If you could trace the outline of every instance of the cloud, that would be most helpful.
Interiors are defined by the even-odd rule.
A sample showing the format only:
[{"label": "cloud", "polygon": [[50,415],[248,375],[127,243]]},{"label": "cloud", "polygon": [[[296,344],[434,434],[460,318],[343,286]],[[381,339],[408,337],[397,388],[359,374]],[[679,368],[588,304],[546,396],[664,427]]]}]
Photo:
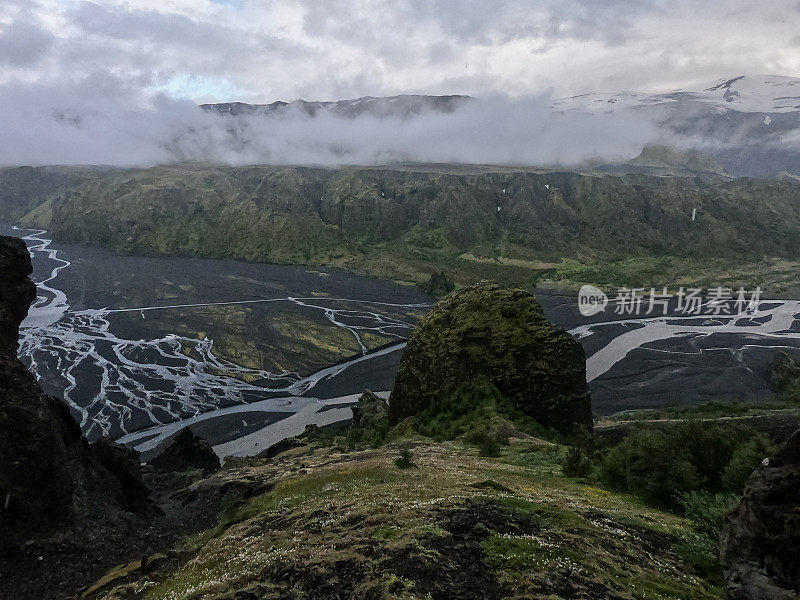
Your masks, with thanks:
[{"label": "cloud", "polygon": [[[579,161],[589,156],[624,154],[652,134],[653,125],[633,116],[564,120],[546,110],[545,94],[558,97],[594,91],[647,90],[661,91],[696,87],[723,76],[767,72],[800,76],[800,48],[793,44],[800,26],[795,0],[776,0],[766,4],[740,0],[697,2],[690,0],[544,0],[534,3],[524,0],[325,0],[4,0],[0,5],[0,133],[3,137],[0,159],[3,163],[79,162],[83,163],[148,164],[184,158],[237,162],[256,161],[370,162],[397,158],[491,162]],[[326,100],[405,93],[468,94],[486,99],[452,117],[431,115],[412,123],[370,122],[305,121],[303,117],[268,123],[243,119],[230,123],[197,110],[194,103],[216,101]]]},{"label": "cloud", "polygon": [[44,57],[53,44],[54,36],[34,22],[28,22],[22,17],[18,17],[9,24],[0,27],[0,63],[16,67],[26,67],[34,65]]},{"label": "cloud", "polygon": [[380,164],[397,161],[572,165],[592,158],[625,159],[634,156],[655,133],[655,126],[645,119],[629,115],[566,115],[551,112],[547,96],[513,100],[501,97],[466,102],[452,113],[427,111],[414,118],[362,116],[351,118],[323,112],[314,117],[295,109],[276,116],[233,116],[204,111],[192,103],[160,95],[153,97],[142,96],[113,76],[97,73],[85,78],[53,84],[10,83],[0,88],[0,134],[5,142],[0,147],[0,164],[106,164],[133,166],[185,161],[208,161],[235,164]]},{"label": "cloud", "polygon": [[[65,73],[81,75],[102,69],[133,84],[142,79],[170,94],[170,80],[193,77],[229,82],[228,89],[240,90],[239,97],[216,99],[268,102],[302,97],[313,100],[405,93],[417,93],[530,96],[552,88],[559,97],[592,91],[639,90],[667,91],[741,73],[776,73],[800,76],[800,50],[791,43],[800,28],[800,13],[793,10],[796,0],[775,0],[766,4],[740,0],[697,2],[689,0],[544,0],[534,3],[524,0],[325,0],[243,0],[231,3],[200,0],[5,0],[0,6],[0,35],[21,28],[5,44],[0,60],[27,61],[25,73],[7,69],[0,73],[0,84],[16,76],[46,81]],[[195,101],[212,93],[198,90]]]}]

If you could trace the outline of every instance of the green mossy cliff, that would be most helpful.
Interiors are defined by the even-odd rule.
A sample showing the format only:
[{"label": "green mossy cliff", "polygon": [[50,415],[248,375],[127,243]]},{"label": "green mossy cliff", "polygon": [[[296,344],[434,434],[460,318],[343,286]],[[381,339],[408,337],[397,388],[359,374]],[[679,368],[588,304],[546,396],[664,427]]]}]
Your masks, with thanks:
[{"label": "green mossy cliff", "polygon": [[283,263],[340,265],[406,280],[426,281],[432,269],[444,269],[460,283],[485,278],[521,282],[555,270],[565,257],[588,265],[639,257],[680,257],[693,260],[725,260],[727,265],[773,257],[794,261],[800,242],[800,184],[794,181],[714,178],[664,177],[457,166],[328,169],[301,167],[179,165],[146,169],[106,170],[1,169],[0,220],[17,220],[48,229],[56,240],[99,244],[126,253],[206,256]]},{"label": "green mossy cliff", "polygon": [[394,424],[428,409],[435,410],[437,403],[445,402],[455,394],[486,384],[492,385],[511,402],[513,409],[533,418],[541,424],[567,433],[577,425],[592,429],[592,417],[590,399],[586,388],[585,355],[583,348],[571,335],[549,322],[535,297],[525,290],[490,284],[484,284],[460,289],[439,302],[414,330],[404,352],[389,403],[389,423]]}]

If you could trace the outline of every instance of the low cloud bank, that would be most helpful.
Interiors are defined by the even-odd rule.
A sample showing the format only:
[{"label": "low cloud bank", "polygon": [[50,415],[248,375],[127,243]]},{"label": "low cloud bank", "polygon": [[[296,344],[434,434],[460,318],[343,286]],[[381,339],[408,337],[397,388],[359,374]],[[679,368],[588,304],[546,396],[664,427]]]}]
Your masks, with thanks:
[{"label": "low cloud bank", "polygon": [[172,99],[162,95],[148,96],[125,86],[111,76],[93,76],[80,81],[49,85],[12,82],[0,87],[0,165],[47,165],[62,164],[140,166],[188,161],[205,161],[229,164],[304,164],[327,165],[349,164],[370,165],[400,161],[573,166],[589,160],[623,161],[637,155],[645,144],[660,136],[655,122],[642,115],[614,113],[599,115],[553,112],[546,96],[515,100],[499,97],[469,101],[450,113],[428,112],[409,118],[361,116],[348,118],[325,113],[312,117],[296,109],[270,116],[229,116],[203,110],[190,102]]}]

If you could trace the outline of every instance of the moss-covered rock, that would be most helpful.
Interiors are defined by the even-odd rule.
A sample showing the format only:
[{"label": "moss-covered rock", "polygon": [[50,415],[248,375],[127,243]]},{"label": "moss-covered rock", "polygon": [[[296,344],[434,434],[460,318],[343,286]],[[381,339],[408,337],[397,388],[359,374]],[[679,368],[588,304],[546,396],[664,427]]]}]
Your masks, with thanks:
[{"label": "moss-covered rock", "polygon": [[352,407],[353,417],[351,428],[385,428],[385,424],[388,412],[388,405],[386,401],[368,389],[360,397],[356,405]]},{"label": "moss-covered rock", "polygon": [[427,283],[421,286],[424,292],[430,295],[442,297],[446,295],[455,289],[455,285],[450,281],[444,271],[440,270],[441,271],[433,271]]},{"label": "moss-covered rock", "polygon": [[522,289],[482,284],[459,290],[440,302],[414,331],[405,350],[390,399],[389,420],[391,425],[423,411],[463,389],[486,383],[493,385],[510,401],[513,407],[545,425],[566,433],[577,425],[592,428],[590,399],[586,389],[585,356],[582,346],[566,332],[548,321],[535,297]]}]

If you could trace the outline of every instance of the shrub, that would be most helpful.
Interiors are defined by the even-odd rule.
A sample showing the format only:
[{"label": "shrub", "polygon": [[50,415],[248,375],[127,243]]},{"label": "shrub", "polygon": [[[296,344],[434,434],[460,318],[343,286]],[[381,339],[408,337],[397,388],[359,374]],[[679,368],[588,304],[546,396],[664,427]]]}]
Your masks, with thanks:
[{"label": "shrub", "polygon": [[471,430],[464,438],[465,442],[478,447],[479,453],[483,456],[488,456],[492,457],[499,456],[502,449],[502,435],[498,435],[497,432],[491,432],[484,428]]},{"label": "shrub", "polygon": [[508,433],[498,432],[498,424],[506,419],[526,433],[547,439],[553,436],[553,432],[543,427],[530,417],[523,413],[491,383],[478,381],[466,385],[432,405],[416,416],[419,433],[438,441],[451,440],[461,435],[469,436],[474,432],[484,431],[487,435],[494,436],[496,441],[503,445],[508,445]]},{"label": "shrub", "polygon": [[681,556],[692,563],[710,580],[716,582],[720,581],[721,573],[718,560],[720,536],[725,526],[727,512],[736,498],[736,494],[724,493],[715,494],[705,491],[693,491],[678,495],[678,499],[684,514],[692,523],[696,532],[683,534],[677,550]]},{"label": "shrub", "polygon": [[722,484],[727,491],[738,494],[743,491],[746,480],[761,463],[765,457],[772,455],[775,451],[775,447],[769,439],[761,433],[736,447],[730,461],[722,473]]},{"label": "shrub", "polygon": [[736,496],[729,493],[713,493],[695,490],[678,495],[678,500],[686,517],[691,520],[698,532],[705,534],[717,544],[721,533],[724,528],[726,515]]},{"label": "shrub", "polygon": [[708,423],[700,421],[686,421],[661,429],[636,429],[607,454],[600,467],[600,478],[607,486],[636,494],[647,501],[667,506],[678,507],[680,494],[700,489],[712,492],[741,491],[742,475],[764,447],[761,442],[753,442],[758,436],[750,429],[735,425],[725,425],[709,427]]},{"label": "shrub", "polygon": [[413,461],[413,456],[411,451],[409,447],[405,447],[401,449],[401,450],[399,455],[395,461],[396,466],[401,469],[407,469],[417,467],[417,466]]},{"label": "shrub", "polygon": [[562,465],[562,472],[569,477],[586,477],[591,474],[593,467],[593,462],[586,450],[579,446],[572,446],[568,451]]},{"label": "shrub", "polygon": [[796,404],[800,404],[800,381],[795,380],[785,385],[786,386],[779,392],[779,398],[784,401]]},{"label": "shrub", "polygon": [[482,456],[491,457],[495,457],[500,455],[502,449],[502,445],[495,437],[487,435],[478,445],[480,454]]},{"label": "shrub", "polygon": [[613,488],[638,494],[649,501],[665,504],[670,502],[674,493],[693,489],[697,484],[699,479],[697,471],[691,463],[686,450],[675,448],[669,436],[662,431],[643,429],[634,432],[623,440],[621,444],[610,451],[601,465],[600,476],[602,481]]},{"label": "shrub", "polygon": [[347,432],[346,437],[348,449],[377,448],[383,444],[389,430],[388,421],[374,424],[368,427],[351,429]]}]

